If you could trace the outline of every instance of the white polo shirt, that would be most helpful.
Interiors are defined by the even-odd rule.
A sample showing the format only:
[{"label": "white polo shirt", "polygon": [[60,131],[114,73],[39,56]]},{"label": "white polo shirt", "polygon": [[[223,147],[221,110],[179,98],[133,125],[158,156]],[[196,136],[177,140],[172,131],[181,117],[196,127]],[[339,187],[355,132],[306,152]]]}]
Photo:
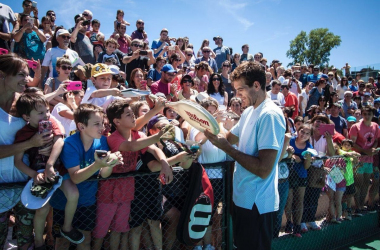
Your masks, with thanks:
[{"label": "white polo shirt", "polygon": [[238,150],[246,154],[257,157],[260,150],[269,149],[273,149],[278,151],[275,162],[273,166],[267,166],[272,169],[270,175],[265,179],[260,178],[247,170],[237,162],[235,164],[233,183],[233,202],[238,206],[247,209],[251,209],[255,203],[260,214],[276,211],[279,209],[279,197],[277,188],[278,178],[278,162],[283,145],[286,126],[285,119],[281,110],[277,105],[267,97],[256,110],[251,106],[244,111],[238,123],[231,129],[231,133],[239,138],[239,143]]}]

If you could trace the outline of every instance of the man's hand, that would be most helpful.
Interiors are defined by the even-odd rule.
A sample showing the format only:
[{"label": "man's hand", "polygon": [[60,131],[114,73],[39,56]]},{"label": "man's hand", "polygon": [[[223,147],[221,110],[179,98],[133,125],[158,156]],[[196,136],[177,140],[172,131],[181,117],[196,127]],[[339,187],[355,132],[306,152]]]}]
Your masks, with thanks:
[{"label": "man's hand", "polygon": [[170,184],[173,180],[173,175],[172,168],[171,168],[166,160],[161,160],[161,166],[160,177],[162,174],[165,178],[165,182],[166,184]]},{"label": "man's hand", "polygon": [[37,133],[29,140],[33,148],[34,147],[40,147],[49,143],[52,142],[54,136],[52,133],[52,131],[48,131],[41,134]]},{"label": "man's hand", "polygon": [[123,95],[119,89],[115,88],[111,89],[112,91],[112,96],[118,96],[122,97]]},{"label": "man's hand", "polygon": [[205,130],[204,133],[208,140],[210,140],[212,144],[223,150],[224,149],[230,145],[230,144],[226,138],[222,135],[221,134],[215,135],[213,134],[207,130]]}]

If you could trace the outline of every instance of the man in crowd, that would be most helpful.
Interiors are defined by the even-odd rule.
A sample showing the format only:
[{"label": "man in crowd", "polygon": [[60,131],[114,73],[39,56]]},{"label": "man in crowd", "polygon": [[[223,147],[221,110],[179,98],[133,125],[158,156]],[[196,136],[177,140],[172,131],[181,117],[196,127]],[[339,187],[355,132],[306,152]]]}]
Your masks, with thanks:
[{"label": "man in crowd", "polygon": [[55,30],[57,26],[55,24],[56,19],[56,15],[54,11],[53,10],[49,10],[46,12],[46,16],[50,17],[51,27],[52,31],[56,31]]},{"label": "man in crowd", "polygon": [[151,91],[154,95],[155,94],[159,92],[164,94],[165,95],[167,100],[176,101],[178,101],[177,86],[176,84],[171,84],[171,83],[176,75],[177,71],[175,70],[171,64],[165,64],[161,70],[161,79],[151,85]]},{"label": "man in crowd", "polygon": [[306,86],[307,82],[307,76],[308,78],[307,70],[307,66],[305,65],[301,65],[301,69],[300,76],[298,79],[302,84],[302,88],[304,88]]},{"label": "man in crowd", "polygon": [[[155,58],[158,56],[165,46],[169,46],[170,45],[166,42],[168,37],[168,30],[165,28],[161,30],[160,34],[160,38],[155,40],[153,40],[151,48],[154,52],[154,56]],[[167,55],[166,51],[163,56],[166,57]]]},{"label": "man in crowd", "polygon": [[133,69],[138,68],[143,69],[141,70],[145,71],[149,70],[150,65],[155,63],[155,59],[151,50],[147,50],[147,56],[141,56],[139,51],[143,51],[143,47],[144,45],[142,41],[143,40],[135,39],[131,41],[131,50],[132,50],[128,55],[123,58],[123,63],[127,65],[126,68],[127,81],[129,82],[130,80],[130,75]]},{"label": "man in crowd", "polygon": [[[226,135],[214,135],[206,130],[205,135],[213,144],[224,151],[236,161],[233,183],[233,221],[234,245],[239,249],[271,249],[271,244],[276,216],[276,212],[279,207],[279,197],[276,185],[278,181],[277,166],[283,145],[286,126],[285,120],[281,109],[267,97],[265,90],[265,73],[261,64],[254,62],[248,62],[237,67],[231,75],[231,79],[236,90],[236,95],[242,99],[242,106],[247,107],[239,121]],[[232,145],[237,143],[239,148],[235,149]]]},{"label": "man in crowd", "polygon": [[193,57],[193,50],[191,48],[187,48],[186,50],[185,48],[185,62],[183,63],[183,67],[192,68],[195,66],[195,61]]},{"label": "man in crowd", "polygon": [[343,117],[347,118],[350,115],[347,115],[349,109],[356,110],[358,107],[356,102],[352,100],[353,97],[353,93],[350,91],[345,91],[344,95],[344,99],[340,101],[341,107],[342,105],[343,113]]},{"label": "man in crowd", "polygon": [[260,61],[262,57],[263,56],[259,53],[256,53],[254,56],[254,61],[259,62],[260,62]]},{"label": "man in crowd", "polygon": [[144,21],[140,19],[136,21],[136,30],[132,32],[131,36],[131,40],[135,39],[139,39],[144,41],[144,43],[149,43],[148,38],[148,36],[144,29]]},{"label": "man in crowd", "polygon": [[218,71],[218,68],[216,60],[212,58],[211,57],[210,55],[211,51],[210,47],[203,47],[202,52],[203,57],[199,57],[195,60],[195,64],[199,64],[202,60],[203,61],[207,62],[214,72],[215,73],[219,72]]},{"label": "man in crowd", "polygon": [[[227,60],[229,61],[230,59],[230,51],[229,47],[225,46],[223,46],[223,38],[219,36],[213,38],[214,41],[217,46],[218,47],[213,50],[216,56],[215,59],[217,64],[217,68],[219,69],[223,68],[222,67],[223,62]],[[217,71],[214,70],[215,74]]]},{"label": "man in crowd", "polygon": [[241,63],[245,61],[253,61],[254,59],[253,55],[248,53],[249,51],[249,46],[248,44],[244,44],[242,47],[242,52],[243,52],[240,58],[240,61]]},{"label": "man in crowd", "polygon": [[271,100],[276,100],[281,104],[279,105],[284,106],[285,104],[285,99],[284,95],[280,92],[281,90],[282,83],[278,80],[274,80],[272,81],[271,82],[271,90],[267,92]]},{"label": "man in crowd", "polygon": [[298,106],[299,108],[298,98],[295,94],[290,91],[290,89],[289,84],[288,84],[284,82],[281,87],[281,92],[283,95],[285,99],[285,105],[283,106],[287,107],[294,108],[293,116],[290,118],[294,119],[297,115],[298,117]]},{"label": "man in crowd", "polygon": [[33,6],[33,4],[31,0],[25,0],[22,2],[23,12],[21,13],[15,13],[15,15],[17,19],[19,25],[21,25],[21,15],[24,14],[29,15],[31,18],[31,14],[33,11],[34,24],[36,27],[40,27],[39,26],[38,9],[37,6]]},{"label": "man in crowd", "polygon": [[320,78],[319,72],[319,68],[318,66],[314,66],[313,68],[313,72],[312,70],[311,74],[309,74],[307,78],[307,82],[311,82],[316,83],[316,80],[317,82]]},{"label": "man in crowd", "polygon": [[331,115],[329,116],[330,120],[334,122],[335,126],[335,130],[339,133],[343,135],[344,137],[348,138],[348,128],[346,120],[341,116],[339,114],[341,111],[341,105],[338,103],[333,103],[331,109]]},{"label": "man in crowd", "polygon": [[[119,35],[119,36],[117,39],[117,41],[119,45],[119,50],[124,53],[129,53],[129,47],[131,43],[132,39],[127,35],[126,37],[126,24],[122,23],[117,23],[117,31]],[[115,36],[111,34],[111,38],[115,38]]]},{"label": "man in crowd", "polygon": [[271,84],[272,78],[272,76],[270,72],[266,72],[266,90],[267,92],[271,90],[272,88]]},{"label": "man in crowd", "polygon": [[10,50],[10,46],[11,38],[12,38],[9,24],[11,23],[13,27],[17,24],[16,23],[17,19],[12,9],[8,6],[4,4],[0,3],[0,48]]},{"label": "man in crowd", "polygon": [[76,19],[76,25],[71,35],[70,42],[71,40],[73,50],[75,50],[79,55],[83,62],[87,64],[88,63],[94,64],[95,62],[95,57],[93,51],[93,46],[90,40],[86,35],[86,33],[88,29],[89,24],[85,25],[81,25],[85,21],[89,21],[84,18],[84,17],[80,17]]}]

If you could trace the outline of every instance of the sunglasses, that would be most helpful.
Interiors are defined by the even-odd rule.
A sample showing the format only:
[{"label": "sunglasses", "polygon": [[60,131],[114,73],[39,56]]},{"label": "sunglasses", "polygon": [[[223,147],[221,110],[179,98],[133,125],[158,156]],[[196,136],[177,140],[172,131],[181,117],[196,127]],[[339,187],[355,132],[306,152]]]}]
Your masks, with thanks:
[{"label": "sunglasses", "polygon": [[177,74],[173,73],[168,73],[164,72],[168,75],[171,76],[175,76]]},{"label": "sunglasses", "polygon": [[187,54],[187,56],[192,56],[192,54]]},{"label": "sunglasses", "polygon": [[174,61],[180,62],[182,60],[180,59],[174,59]]},{"label": "sunglasses", "polygon": [[142,48],[144,46],[142,45],[134,44],[131,46],[138,47]]},{"label": "sunglasses", "polygon": [[203,53],[210,53],[212,51],[203,51]]},{"label": "sunglasses", "polygon": [[223,67],[231,67],[228,65],[223,65]]},{"label": "sunglasses", "polygon": [[88,13],[84,13],[81,15],[85,16],[89,16],[89,14]]},{"label": "sunglasses", "polygon": [[193,49],[193,47],[191,46],[186,47],[189,48]]},{"label": "sunglasses", "polygon": [[220,83],[220,79],[218,78],[212,78],[212,81],[219,81]]},{"label": "sunglasses", "polygon": [[332,75],[327,75],[330,76],[334,76]]},{"label": "sunglasses", "polygon": [[191,83],[191,80],[189,79],[185,79],[181,82],[186,83]]},{"label": "sunglasses", "polygon": [[326,83],[326,81],[324,80],[320,80],[320,83]]},{"label": "sunglasses", "polygon": [[144,25],[144,22],[137,22],[137,24],[142,25]]},{"label": "sunglasses", "polygon": [[70,70],[73,68],[70,66],[63,65],[59,67],[63,70]]},{"label": "sunglasses", "polygon": [[49,13],[46,15],[51,16],[55,16],[55,14],[53,13]]},{"label": "sunglasses", "polygon": [[66,36],[62,35],[59,37],[62,37],[64,39],[70,39],[70,36]]}]

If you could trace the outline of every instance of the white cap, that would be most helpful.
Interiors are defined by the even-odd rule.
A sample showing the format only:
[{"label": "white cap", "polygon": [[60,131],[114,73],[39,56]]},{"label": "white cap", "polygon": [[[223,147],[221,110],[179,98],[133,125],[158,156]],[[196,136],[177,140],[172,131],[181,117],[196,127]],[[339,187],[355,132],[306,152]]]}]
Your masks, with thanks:
[{"label": "white cap", "polygon": [[59,29],[56,34],[56,38],[61,35],[66,34],[70,36],[72,34],[68,33],[70,32],[65,29]]},{"label": "white cap", "polygon": [[109,65],[110,70],[111,70],[113,75],[116,75],[120,73],[120,70],[118,66],[114,65]]}]

